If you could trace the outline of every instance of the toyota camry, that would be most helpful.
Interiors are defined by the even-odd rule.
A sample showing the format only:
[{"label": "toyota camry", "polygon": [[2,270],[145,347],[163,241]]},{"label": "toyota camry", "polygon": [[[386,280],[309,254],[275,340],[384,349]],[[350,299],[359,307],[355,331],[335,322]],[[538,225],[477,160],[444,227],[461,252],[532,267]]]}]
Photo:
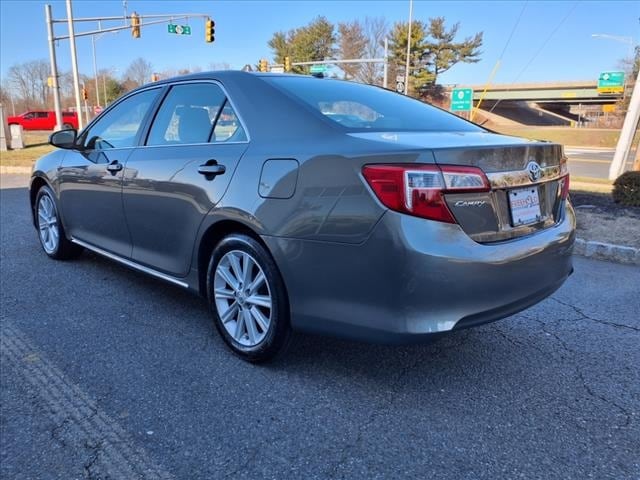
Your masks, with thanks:
[{"label": "toyota camry", "polygon": [[284,350],[294,330],[386,343],[412,342],[506,317],[535,304],[554,292],[572,272],[571,256],[576,218],[568,199],[569,177],[561,145],[500,135],[427,104],[381,88],[342,81],[303,76],[224,71],[198,74],[151,83],[122,96],[80,132],[64,130],[51,134],[50,143],[59,148],[35,162],[29,191],[33,220],[44,252],[53,259],[71,259],[86,249],[206,297],[215,326],[228,346],[247,361],[264,361]]}]

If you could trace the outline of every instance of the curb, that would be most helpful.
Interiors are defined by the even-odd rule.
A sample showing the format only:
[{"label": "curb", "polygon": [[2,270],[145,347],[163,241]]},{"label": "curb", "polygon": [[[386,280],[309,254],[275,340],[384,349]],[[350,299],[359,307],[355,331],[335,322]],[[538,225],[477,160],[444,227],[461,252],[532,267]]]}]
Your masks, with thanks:
[{"label": "curb", "polygon": [[587,241],[581,238],[577,238],[574,245],[574,254],[590,258],[601,260],[605,260],[617,263],[636,265],[640,265],[640,248],[631,247],[618,245],[595,241]]},{"label": "curb", "polygon": [[30,174],[32,169],[30,168],[32,167],[16,166],[0,166],[0,174]]}]

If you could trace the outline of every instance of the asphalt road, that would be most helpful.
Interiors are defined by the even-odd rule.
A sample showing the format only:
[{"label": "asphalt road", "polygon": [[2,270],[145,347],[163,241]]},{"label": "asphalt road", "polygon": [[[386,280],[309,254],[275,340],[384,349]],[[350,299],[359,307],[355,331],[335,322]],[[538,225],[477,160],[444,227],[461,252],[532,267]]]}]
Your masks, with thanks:
[{"label": "asphalt road", "polygon": [[286,357],[269,366],[251,366],[231,355],[213,330],[204,300],[88,253],[73,262],[52,262],[41,251],[28,217],[27,194],[21,178],[3,177],[0,193],[1,330],[0,477],[8,479],[223,479],[343,478],[560,479],[637,479],[640,475],[640,268],[575,258],[575,274],[552,298],[527,311],[497,323],[456,333],[428,346],[381,347],[299,335]]},{"label": "asphalt road", "polygon": [[[572,176],[589,177],[603,179],[608,179],[609,169],[616,149],[571,148],[567,147],[564,151],[568,158],[568,162],[569,170]],[[631,169],[633,164],[632,160],[627,161],[627,169]],[[635,153],[631,152],[629,156],[630,160],[634,158]]]}]

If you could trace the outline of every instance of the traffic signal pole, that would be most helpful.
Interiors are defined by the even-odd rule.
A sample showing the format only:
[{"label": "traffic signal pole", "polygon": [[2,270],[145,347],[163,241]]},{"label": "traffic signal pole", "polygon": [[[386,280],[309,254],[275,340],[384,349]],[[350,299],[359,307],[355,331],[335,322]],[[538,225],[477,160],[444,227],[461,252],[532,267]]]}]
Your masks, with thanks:
[{"label": "traffic signal pole", "polygon": [[[74,24],[80,22],[98,22],[105,21],[130,20],[134,17],[128,15],[112,17],[73,18],[71,0],[66,0],[67,14],[67,19],[52,19],[51,5],[45,5],[45,14],[47,27],[51,68],[52,84],[54,92],[54,109],[56,113],[56,129],[61,129],[63,124],[58,72],[55,41],[69,39],[73,73],[75,100],[78,117],[79,130],[83,128],[82,108],[76,46],[75,41],[77,37],[93,36],[105,33],[131,29],[133,25],[126,25],[90,31],[75,33]],[[157,24],[163,24],[177,19],[202,18],[211,22],[210,15],[198,13],[188,14],[167,14],[145,15],[144,18],[153,20],[142,23],[143,16],[138,16],[139,21],[137,28]],[[68,27],[68,35],[55,36],[53,23],[66,23]],[[212,21],[211,39],[208,43],[213,42],[213,23]],[[106,102],[106,90],[105,93],[105,104]]]},{"label": "traffic signal pole", "polygon": [[47,26],[51,71],[54,102],[54,107],[56,119],[56,125],[55,130],[59,130],[62,129],[62,113],[57,65],[55,46],[55,40],[53,28],[51,9],[51,5],[45,5],[45,14]]},{"label": "traffic signal pole", "polygon": [[80,91],[79,75],[77,61],[77,56],[75,40],[75,35],[73,17],[71,0],[66,0],[67,17],[70,45],[70,50],[72,65],[72,70],[74,82],[74,90],[78,123],[78,130],[82,130],[84,123],[82,117],[82,111]]}]

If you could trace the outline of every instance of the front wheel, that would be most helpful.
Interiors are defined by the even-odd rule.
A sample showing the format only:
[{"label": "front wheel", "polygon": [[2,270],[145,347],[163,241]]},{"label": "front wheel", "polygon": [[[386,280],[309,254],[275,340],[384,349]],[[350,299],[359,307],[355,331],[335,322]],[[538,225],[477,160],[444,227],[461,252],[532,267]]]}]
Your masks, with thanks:
[{"label": "front wheel", "polygon": [[59,260],[77,257],[82,251],[82,247],[72,243],[67,239],[62,225],[60,219],[53,192],[48,186],[42,186],[38,192],[36,197],[35,210],[35,222],[38,232],[41,245],[46,254],[50,257]]},{"label": "front wheel", "polygon": [[288,301],[283,281],[275,263],[267,250],[256,240],[246,235],[234,234],[224,238],[214,249],[209,265],[207,287],[209,302],[213,313],[215,325],[227,345],[240,357],[251,362],[264,362],[284,351],[290,340],[291,332]]}]

